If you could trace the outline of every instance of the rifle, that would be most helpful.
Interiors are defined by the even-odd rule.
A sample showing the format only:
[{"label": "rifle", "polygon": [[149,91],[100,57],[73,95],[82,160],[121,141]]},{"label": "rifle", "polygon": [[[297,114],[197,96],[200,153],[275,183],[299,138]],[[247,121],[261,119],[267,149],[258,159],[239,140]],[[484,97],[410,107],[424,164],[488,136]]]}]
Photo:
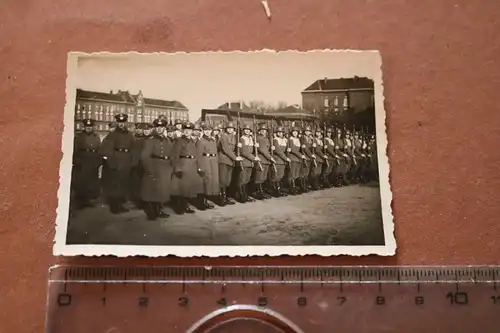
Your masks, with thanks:
[{"label": "rifle", "polygon": [[[274,151],[272,148],[274,145],[274,136],[272,120],[270,121],[269,132],[269,139],[271,146],[270,154],[274,159]],[[276,173],[277,173],[277,171],[276,164],[271,161],[273,171]]]},{"label": "rifle", "polygon": [[[237,135],[236,153],[237,157],[240,157],[240,149],[239,145],[241,136],[241,125],[240,112],[238,112],[237,117],[237,126],[236,131],[237,129],[236,137]],[[238,161],[236,162],[238,165],[240,170],[243,171],[244,169],[242,162],[243,161]]]},{"label": "rifle", "polygon": [[[254,142],[254,153],[257,158],[258,156],[258,149],[256,145],[257,141],[257,128],[255,115],[253,115],[253,124]],[[263,169],[262,165],[260,161],[256,161],[258,167],[260,171],[263,171]]]},{"label": "rifle", "polygon": [[[312,149],[313,149],[311,153],[312,153],[312,156],[315,156],[315,147],[316,145],[314,140],[316,140],[316,138],[314,136],[313,138],[309,137],[309,138],[312,142]],[[312,161],[315,168],[317,167],[317,162],[315,158],[312,158]],[[316,125],[315,123],[313,128],[312,126],[312,132],[315,133],[316,129]]]},{"label": "rifle", "polygon": [[[327,133],[326,124],[324,121],[323,126],[323,155],[327,157],[327,148],[326,139]],[[324,158],[325,162],[325,163],[328,168],[329,168],[329,163],[328,158]]]}]

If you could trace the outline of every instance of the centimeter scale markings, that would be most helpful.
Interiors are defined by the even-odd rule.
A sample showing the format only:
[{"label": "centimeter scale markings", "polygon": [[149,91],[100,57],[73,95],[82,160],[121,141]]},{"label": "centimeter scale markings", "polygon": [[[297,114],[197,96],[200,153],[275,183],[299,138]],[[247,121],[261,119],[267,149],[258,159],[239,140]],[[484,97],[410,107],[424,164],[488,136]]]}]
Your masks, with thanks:
[{"label": "centimeter scale markings", "polygon": [[114,333],[147,331],[152,332],[189,332],[193,333],[212,332],[262,332],[397,332],[500,332],[500,291],[496,291],[500,267],[400,267],[378,266],[315,267],[293,266],[289,267],[249,266],[233,267],[74,267],[56,266],[50,270],[47,315],[47,333],[88,332]]}]

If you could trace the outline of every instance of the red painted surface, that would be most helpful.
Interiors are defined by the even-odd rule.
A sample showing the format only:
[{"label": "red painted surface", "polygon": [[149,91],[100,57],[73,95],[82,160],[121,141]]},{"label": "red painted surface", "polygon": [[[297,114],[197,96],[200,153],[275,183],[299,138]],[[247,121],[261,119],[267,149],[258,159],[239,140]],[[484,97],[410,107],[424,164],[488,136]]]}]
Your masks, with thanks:
[{"label": "red painted surface", "polygon": [[[269,0],[273,19],[267,18],[259,0],[149,1],[3,0],[0,5],[0,98],[0,305],[0,332],[43,332],[47,269],[53,263],[117,263],[113,258],[53,258],[52,250],[57,203],[58,171],[65,99],[66,53],[70,51],[181,51],[278,49],[379,49],[382,54],[388,129],[389,151],[398,255],[392,258],[276,258],[192,260],[189,264],[400,264],[500,264],[498,236],[500,232],[500,154],[497,146],[500,141],[499,84],[500,59],[498,41],[500,7],[496,1],[428,0],[397,2],[386,0],[321,1],[317,0]],[[186,264],[182,259],[165,258],[156,260],[138,259],[118,260],[118,263],[165,264]]]}]

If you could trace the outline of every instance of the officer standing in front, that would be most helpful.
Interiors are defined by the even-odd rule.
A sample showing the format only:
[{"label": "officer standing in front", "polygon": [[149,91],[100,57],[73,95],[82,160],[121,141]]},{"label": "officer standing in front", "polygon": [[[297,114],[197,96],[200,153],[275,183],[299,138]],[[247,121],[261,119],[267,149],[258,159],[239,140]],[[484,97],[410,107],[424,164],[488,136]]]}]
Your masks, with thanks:
[{"label": "officer standing in front", "polygon": [[134,135],[128,130],[127,126],[128,114],[120,113],[115,116],[117,124],[116,129],[108,134],[103,141],[101,147],[101,153],[108,170],[106,177],[103,181],[103,188],[105,197],[107,198],[111,213],[117,214],[129,211],[123,206],[130,195],[131,175],[131,170],[134,163],[134,158],[132,152],[135,140]]},{"label": "officer standing in front", "polygon": [[142,178],[141,191],[141,197],[143,201],[143,209],[147,216],[148,220],[155,220],[158,218],[167,218],[169,215],[162,211],[162,205],[170,200],[170,195],[172,175],[172,162],[171,158],[173,149],[173,143],[164,134],[165,128],[167,124],[165,120],[161,119],[156,119],[153,124],[154,130],[152,138],[145,141],[141,154],[141,163],[144,169],[144,174]]},{"label": "officer standing in front", "polygon": [[94,131],[94,120],[90,119],[83,119],[84,130],[75,136],[73,158],[73,188],[75,193],[76,207],[80,209],[93,206],[91,201],[98,198],[100,193],[99,168],[102,163],[102,158],[99,152],[101,142],[100,138]]}]

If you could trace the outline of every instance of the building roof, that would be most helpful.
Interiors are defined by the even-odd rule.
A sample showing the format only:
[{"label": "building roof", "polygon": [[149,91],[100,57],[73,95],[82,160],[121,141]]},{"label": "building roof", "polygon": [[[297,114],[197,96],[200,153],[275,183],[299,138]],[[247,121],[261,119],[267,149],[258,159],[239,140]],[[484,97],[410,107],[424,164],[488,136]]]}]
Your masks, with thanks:
[{"label": "building roof", "polygon": [[355,76],[351,78],[330,79],[326,78],[317,80],[305,89],[304,92],[313,91],[343,90],[356,89],[374,89],[374,83],[371,79],[364,77],[359,77]]},{"label": "building roof", "polygon": [[185,109],[187,110],[186,106],[184,106],[181,102],[177,101],[170,101],[155,99],[145,98],[143,99],[146,105],[152,105],[157,106],[174,108]]},{"label": "building roof", "polygon": [[135,103],[135,101],[131,98],[130,94],[125,93],[120,91],[117,93],[112,92],[108,93],[89,91],[84,90],[80,89],[77,89],[77,98],[92,99],[111,101],[115,102],[128,103]]},{"label": "building roof", "polygon": [[[127,91],[123,91],[119,90],[116,92],[111,91],[108,93],[89,91],[77,89],[77,98],[103,100],[113,102],[136,104],[139,94],[134,95]],[[160,99],[143,98],[144,103],[147,105],[154,106],[175,108],[187,110],[186,106],[184,106],[181,102],[177,101],[159,100]]]},{"label": "building roof", "polygon": [[227,102],[219,106],[217,109],[224,110],[238,111],[251,112],[255,112],[257,111],[253,110],[247,105],[242,101],[240,102]]}]

